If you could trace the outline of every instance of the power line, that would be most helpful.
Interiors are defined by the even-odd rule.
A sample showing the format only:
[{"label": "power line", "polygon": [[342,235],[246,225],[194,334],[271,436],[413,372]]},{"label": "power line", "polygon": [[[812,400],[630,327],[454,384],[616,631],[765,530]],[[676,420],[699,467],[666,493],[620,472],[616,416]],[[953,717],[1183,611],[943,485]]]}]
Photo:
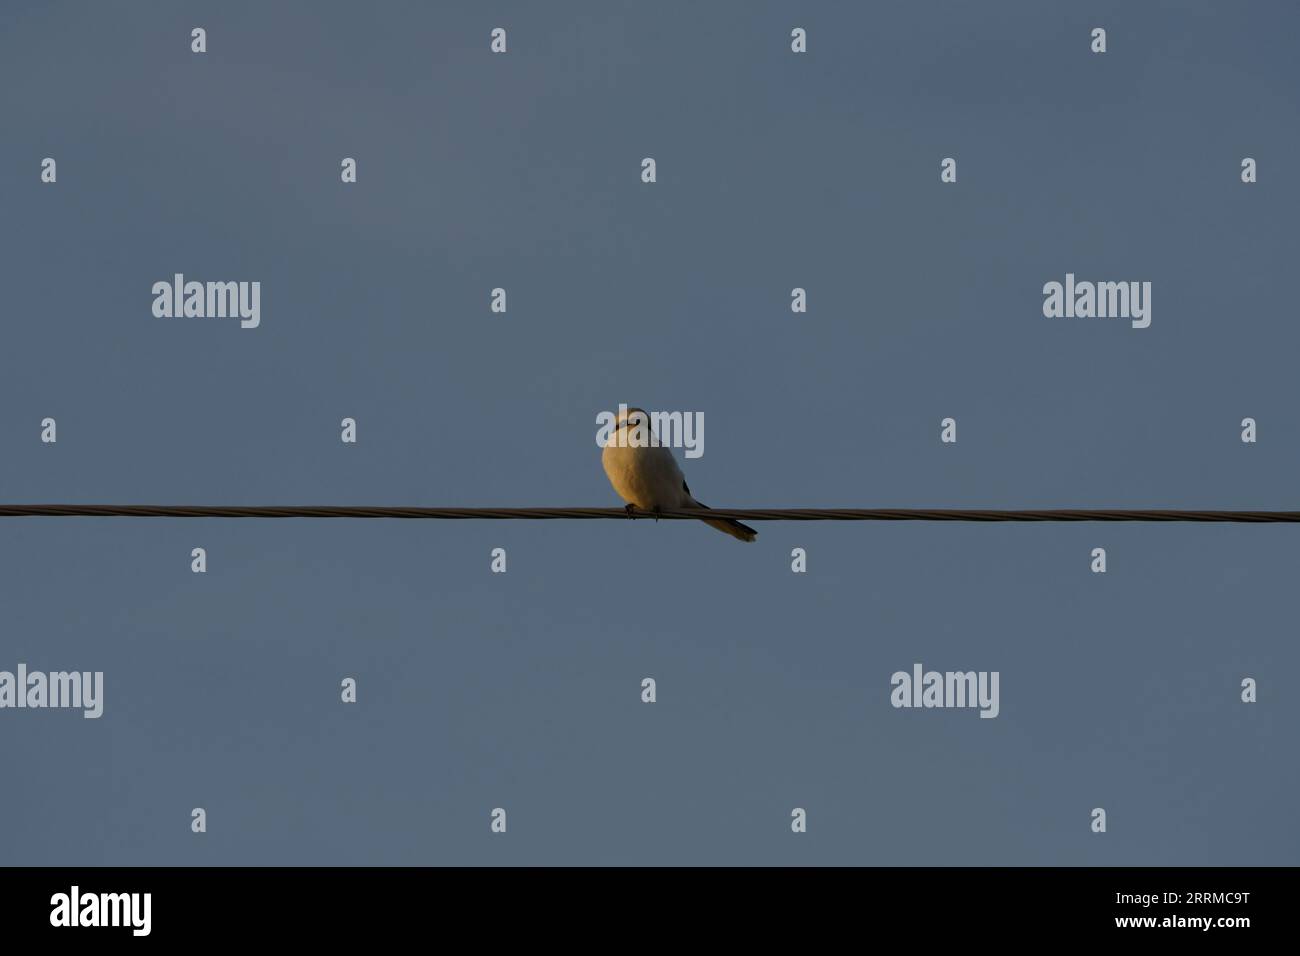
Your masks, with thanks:
[{"label": "power line", "polygon": [[920,521],[1013,522],[1205,522],[1228,523],[1300,523],[1300,511],[1257,511],[1138,509],[1134,510],[1098,509],[991,510],[985,509],[741,509],[675,510],[656,513],[618,508],[436,508],[408,507],[122,505],[68,504],[0,505],[0,517],[337,518],[550,520],[629,519],[699,520],[706,517],[758,521]]}]

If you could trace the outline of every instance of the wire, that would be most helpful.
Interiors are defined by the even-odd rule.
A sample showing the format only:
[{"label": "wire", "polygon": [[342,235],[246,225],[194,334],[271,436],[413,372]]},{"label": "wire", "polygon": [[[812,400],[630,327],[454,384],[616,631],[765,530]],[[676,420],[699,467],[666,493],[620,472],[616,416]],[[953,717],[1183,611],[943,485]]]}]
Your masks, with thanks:
[{"label": "wire", "polygon": [[367,518],[472,520],[476,519],[635,519],[694,520],[713,518],[760,521],[959,521],[982,522],[1185,522],[1300,523],[1300,511],[1050,509],[1042,510],[928,509],[741,509],[675,510],[656,513],[618,508],[434,508],[406,507],[124,505],[61,504],[0,505],[0,517],[68,517]]}]

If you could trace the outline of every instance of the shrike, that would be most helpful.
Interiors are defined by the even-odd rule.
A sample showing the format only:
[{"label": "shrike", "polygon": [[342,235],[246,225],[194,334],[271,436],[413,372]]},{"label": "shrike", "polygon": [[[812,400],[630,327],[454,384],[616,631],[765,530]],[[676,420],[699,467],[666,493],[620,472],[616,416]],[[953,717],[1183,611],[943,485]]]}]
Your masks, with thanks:
[{"label": "shrike", "polygon": [[[602,452],[603,467],[614,489],[628,505],[649,512],[697,509],[707,510],[706,506],[694,499],[672,452],[656,442],[633,446],[629,444],[629,432],[640,426],[644,435],[652,435],[650,418],[646,412],[637,408],[631,408],[619,416],[616,426]],[[701,519],[707,524],[743,541],[753,542],[757,535],[755,530],[735,520],[722,518]]]}]

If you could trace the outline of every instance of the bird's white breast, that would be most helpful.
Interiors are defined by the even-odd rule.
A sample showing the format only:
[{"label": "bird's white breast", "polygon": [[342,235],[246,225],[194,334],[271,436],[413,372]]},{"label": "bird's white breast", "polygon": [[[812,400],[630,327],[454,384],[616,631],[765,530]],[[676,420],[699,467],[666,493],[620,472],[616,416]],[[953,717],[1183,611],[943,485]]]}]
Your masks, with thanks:
[{"label": "bird's white breast", "polygon": [[684,478],[669,448],[652,446],[640,447],[625,447],[609,444],[602,451],[602,464],[611,484],[623,500],[643,510],[675,509],[683,506],[687,496],[683,490]]}]

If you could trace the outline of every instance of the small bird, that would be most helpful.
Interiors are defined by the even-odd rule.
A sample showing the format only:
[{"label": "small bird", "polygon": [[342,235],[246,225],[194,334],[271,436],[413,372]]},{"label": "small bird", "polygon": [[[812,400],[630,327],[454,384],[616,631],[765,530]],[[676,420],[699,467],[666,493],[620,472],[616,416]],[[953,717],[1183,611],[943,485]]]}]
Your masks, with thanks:
[{"label": "small bird", "polygon": [[[614,489],[626,503],[629,516],[633,507],[648,512],[667,510],[708,509],[705,505],[695,500],[671,451],[656,442],[634,446],[628,445],[626,429],[642,426],[646,435],[652,435],[650,418],[644,410],[630,407],[618,417],[616,426],[602,452],[602,465]],[[709,525],[743,541],[752,542],[758,537],[755,530],[733,519],[710,518],[702,520]]]}]

